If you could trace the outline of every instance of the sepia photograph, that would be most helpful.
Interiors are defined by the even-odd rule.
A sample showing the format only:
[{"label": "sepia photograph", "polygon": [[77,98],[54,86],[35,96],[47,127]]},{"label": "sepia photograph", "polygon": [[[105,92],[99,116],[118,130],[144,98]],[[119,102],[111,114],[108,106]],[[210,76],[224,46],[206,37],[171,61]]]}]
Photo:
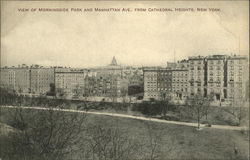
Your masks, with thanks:
[{"label": "sepia photograph", "polygon": [[7,1],[1,0],[1,43],[0,66],[0,160],[249,160],[249,145],[250,141],[249,124],[249,0],[223,0],[213,1],[209,0],[181,1],[168,0],[152,1],[108,1],[102,0],[82,1]]}]

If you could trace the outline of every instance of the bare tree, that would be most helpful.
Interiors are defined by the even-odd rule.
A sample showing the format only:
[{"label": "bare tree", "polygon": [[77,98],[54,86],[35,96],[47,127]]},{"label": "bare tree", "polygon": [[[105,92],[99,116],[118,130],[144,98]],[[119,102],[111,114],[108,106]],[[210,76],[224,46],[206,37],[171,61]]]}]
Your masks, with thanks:
[{"label": "bare tree", "polygon": [[161,97],[160,104],[162,108],[162,113],[165,119],[166,119],[166,116],[169,108],[170,94],[171,93],[167,92],[163,91],[165,92],[161,92]]},{"label": "bare tree", "polygon": [[174,138],[169,139],[165,137],[165,139],[163,139],[164,135],[166,134],[175,135],[174,130],[172,129],[168,129],[168,126],[163,126],[165,127],[155,125],[154,123],[150,122],[144,122],[146,129],[147,137],[146,137],[144,146],[146,146],[146,155],[145,159],[150,160],[154,160],[161,159],[162,150],[161,150],[163,143],[164,145],[164,152],[170,155],[172,150],[174,150],[176,145],[176,139]]},{"label": "bare tree", "polygon": [[56,91],[56,96],[58,96],[60,98],[65,98],[66,96],[66,95],[65,91],[61,88],[57,88]]},{"label": "bare tree", "polygon": [[71,113],[60,111],[55,111],[51,109],[47,110],[28,110],[16,109],[15,111],[11,110],[10,123],[11,125],[19,130],[18,132],[14,132],[10,137],[10,148],[6,154],[10,159],[14,159],[18,157],[18,159],[54,159],[52,160],[62,159],[78,151],[78,147],[75,147],[81,137],[81,134],[85,128],[85,115],[77,113]]},{"label": "bare tree", "polygon": [[104,159],[105,160],[122,160],[133,159],[134,154],[138,152],[139,147],[139,143],[134,142],[133,139],[129,138],[129,136],[126,130],[122,129],[117,125],[111,124],[107,124],[104,120],[100,120],[99,122],[92,124],[90,124],[88,128],[86,137],[84,141],[82,149],[85,149],[85,159],[100,160]]},{"label": "bare tree", "polygon": [[247,117],[246,113],[246,109],[248,108],[244,108],[244,102],[240,99],[236,100],[238,99],[234,99],[231,104],[231,109],[230,107],[226,108],[224,108],[224,112],[225,111],[230,114],[237,120],[237,124],[240,125],[241,125],[242,120],[246,117]]},{"label": "bare tree", "polygon": [[188,115],[189,113],[192,117],[196,118],[197,122],[197,126],[199,130],[200,128],[200,122],[202,118],[202,117],[206,115],[206,117],[208,112],[208,108],[210,105],[210,100],[211,102],[210,98],[206,97],[204,97],[201,95],[196,94],[196,95],[193,96],[188,98],[186,102],[186,103],[188,107]]},{"label": "bare tree", "polygon": [[120,90],[120,95],[122,98],[122,102],[125,103],[126,101],[126,97],[128,92],[128,88],[124,87],[123,86]]},{"label": "bare tree", "polygon": [[160,150],[159,151],[160,147],[160,143],[162,139],[162,133],[164,133],[160,130],[161,131],[157,130],[156,132],[154,126],[149,124],[148,122],[146,125],[147,126],[148,140],[149,142],[147,146],[148,150],[149,150],[148,155],[149,160],[154,160],[159,158]]}]

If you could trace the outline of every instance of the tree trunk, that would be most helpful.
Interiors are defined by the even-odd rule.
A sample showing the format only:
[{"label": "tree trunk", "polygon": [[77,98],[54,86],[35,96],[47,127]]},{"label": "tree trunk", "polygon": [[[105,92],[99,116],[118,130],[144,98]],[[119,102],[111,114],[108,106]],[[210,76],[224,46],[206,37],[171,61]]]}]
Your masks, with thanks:
[{"label": "tree trunk", "polygon": [[198,123],[198,129],[200,129],[200,110],[198,108],[198,114],[197,118],[199,119],[197,119]]}]

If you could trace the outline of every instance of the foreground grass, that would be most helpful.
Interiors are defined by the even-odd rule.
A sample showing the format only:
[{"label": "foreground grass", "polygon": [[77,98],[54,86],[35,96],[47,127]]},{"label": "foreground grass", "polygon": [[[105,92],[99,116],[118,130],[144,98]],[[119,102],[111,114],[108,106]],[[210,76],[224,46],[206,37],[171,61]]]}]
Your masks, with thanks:
[{"label": "foreground grass", "polygon": [[[100,117],[92,115],[87,117],[89,121],[96,122],[101,120],[111,124],[118,125],[122,129],[126,130],[130,136],[139,141],[144,141],[147,137],[148,129],[148,125],[154,126],[153,134],[157,134],[162,137],[159,143],[160,147],[159,152],[159,159],[249,159],[249,142],[246,137],[246,136],[237,131],[218,130],[209,128],[204,128],[203,130],[197,131],[194,127],[182,126],[152,122],[148,122],[123,118],[105,117]],[[237,147],[237,155],[234,153]]]},{"label": "foreground grass", "polygon": [[[132,140],[137,143],[140,143],[146,146],[149,146],[153,139],[157,141],[157,147],[155,153],[156,156],[155,159],[163,159],[161,160],[170,159],[193,159],[197,159],[201,160],[210,159],[245,159],[249,159],[249,142],[245,135],[244,135],[238,131],[218,130],[210,128],[204,128],[203,130],[197,131],[194,127],[182,126],[167,124],[153,122],[149,122],[124,118],[111,117],[107,116],[87,115],[86,120],[86,126],[91,126],[96,124],[100,124],[106,127],[116,127],[125,132],[128,136]],[[6,109],[2,109],[0,118],[1,122],[8,124],[8,114],[10,110]],[[146,159],[145,155],[149,153],[149,149],[142,149],[136,157],[139,159]],[[77,153],[70,158],[74,159],[80,159],[82,153]],[[2,139],[0,143],[4,144],[4,139]],[[86,136],[83,132],[81,136]],[[150,140],[149,135],[153,135],[152,136]]]}]

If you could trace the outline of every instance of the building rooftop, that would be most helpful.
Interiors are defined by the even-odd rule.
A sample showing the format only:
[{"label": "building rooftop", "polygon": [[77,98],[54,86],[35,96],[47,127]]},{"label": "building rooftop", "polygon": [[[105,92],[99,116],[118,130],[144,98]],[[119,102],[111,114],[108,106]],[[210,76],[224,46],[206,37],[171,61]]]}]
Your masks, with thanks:
[{"label": "building rooftop", "polygon": [[203,56],[198,55],[200,56],[190,56],[189,55],[188,60],[200,60],[205,59],[205,57]]}]

